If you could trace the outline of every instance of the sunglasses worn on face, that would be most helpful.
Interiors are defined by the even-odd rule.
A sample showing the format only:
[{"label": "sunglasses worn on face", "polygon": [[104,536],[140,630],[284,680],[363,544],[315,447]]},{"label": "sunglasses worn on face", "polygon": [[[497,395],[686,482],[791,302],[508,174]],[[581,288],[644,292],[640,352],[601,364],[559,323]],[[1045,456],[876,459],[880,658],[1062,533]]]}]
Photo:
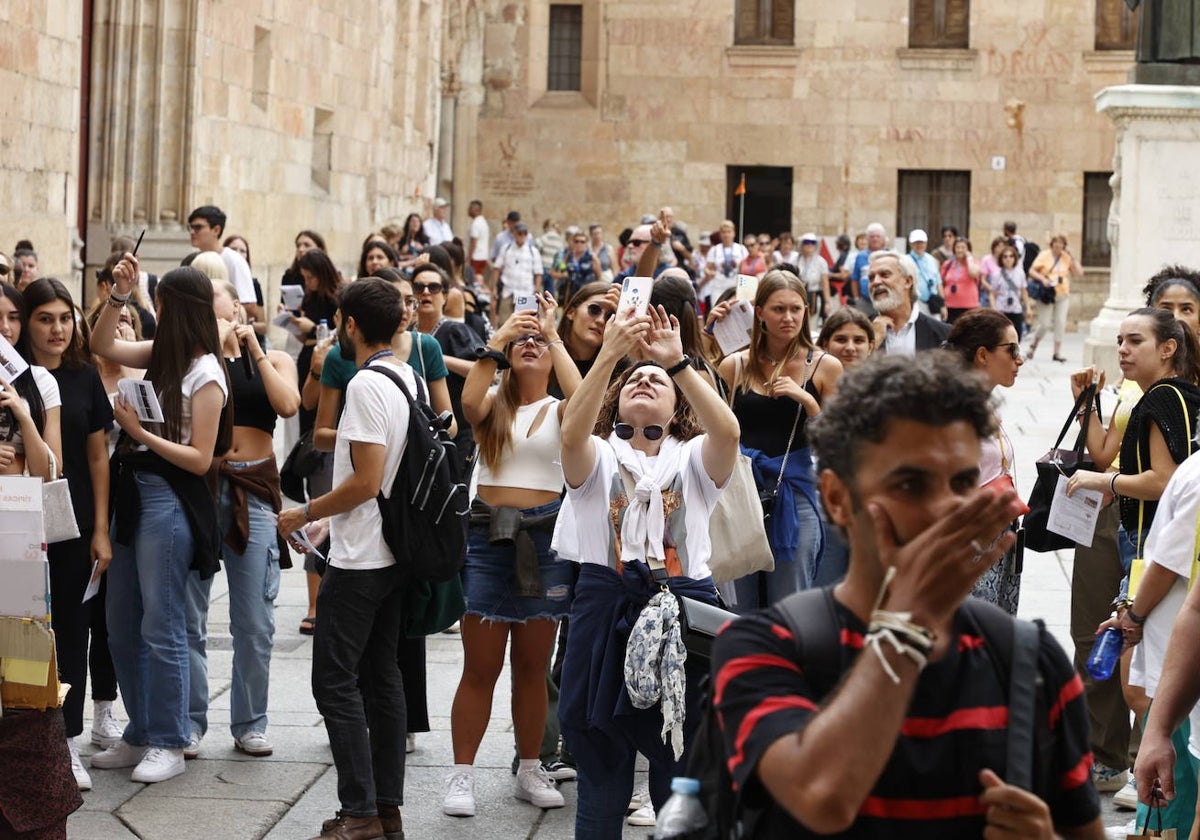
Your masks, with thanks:
[{"label": "sunglasses worn on face", "polygon": [[627,243],[629,247],[636,247],[648,244],[648,240],[631,240]]},{"label": "sunglasses worn on face", "polygon": [[586,311],[588,316],[592,318],[600,318],[602,315],[607,322],[616,313],[596,303],[587,304]]},{"label": "sunglasses worn on face", "polygon": [[992,348],[994,350],[998,350],[1002,348],[1007,349],[1009,353],[1014,360],[1019,360],[1022,358],[1022,354],[1019,343],[1015,342],[1008,342],[1010,343],[999,344]]},{"label": "sunglasses worn on face", "polygon": [[527,334],[517,337],[512,343],[514,347],[523,347],[528,344],[532,344],[539,348],[546,348],[549,343],[545,337],[537,334]]},{"label": "sunglasses worn on face", "polygon": [[190,231],[197,232],[203,230],[208,227],[208,223],[191,223],[187,225]]},{"label": "sunglasses worn on face", "polygon": [[619,422],[614,424],[613,429],[618,438],[628,441],[633,438],[636,432],[641,431],[643,436],[646,440],[653,441],[659,440],[663,435],[665,430],[662,425],[651,425],[639,428],[626,423]]},{"label": "sunglasses worn on face", "polygon": [[443,285],[439,282],[433,283],[413,283],[414,292],[419,295],[427,292],[432,295],[436,295],[441,293],[443,289]]}]

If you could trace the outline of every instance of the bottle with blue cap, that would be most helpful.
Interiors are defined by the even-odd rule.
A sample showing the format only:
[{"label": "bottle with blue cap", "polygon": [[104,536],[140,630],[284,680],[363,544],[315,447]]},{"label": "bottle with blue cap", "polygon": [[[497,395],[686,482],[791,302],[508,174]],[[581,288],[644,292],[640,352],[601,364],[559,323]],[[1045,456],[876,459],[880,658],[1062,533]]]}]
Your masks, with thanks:
[{"label": "bottle with blue cap", "polygon": [[654,840],[685,840],[695,837],[708,825],[707,815],[699,798],[700,784],[696,778],[676,777],[672,781],[671,788],[673,793],[657,815],[655,829],[653,835]]}]

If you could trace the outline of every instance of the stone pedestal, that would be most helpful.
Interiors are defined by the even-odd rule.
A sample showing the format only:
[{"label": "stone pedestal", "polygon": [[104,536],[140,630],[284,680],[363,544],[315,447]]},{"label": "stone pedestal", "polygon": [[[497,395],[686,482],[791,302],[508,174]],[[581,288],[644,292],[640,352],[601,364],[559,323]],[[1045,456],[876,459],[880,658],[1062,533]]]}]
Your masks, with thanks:
[{"label": "stone pedestal", "polygon": [[1109,236],[1112,246],[1112,267],[1108,298],[1098,316],[1093,321],[1084,348],[1084,362],[1104,367],[1111,383],[1118,379],[1116,339],[1120,323],[1130,310],[1146,305],[1142,290],[1147,279],[1169,263],[1200,268],[1200,166],[1200,87],[1157,85],[1127,85],[1105,88],[1096,95],[1096,109],[1113,120],[1117,135],[1113,163],[1113,201],[1110,207]]}]

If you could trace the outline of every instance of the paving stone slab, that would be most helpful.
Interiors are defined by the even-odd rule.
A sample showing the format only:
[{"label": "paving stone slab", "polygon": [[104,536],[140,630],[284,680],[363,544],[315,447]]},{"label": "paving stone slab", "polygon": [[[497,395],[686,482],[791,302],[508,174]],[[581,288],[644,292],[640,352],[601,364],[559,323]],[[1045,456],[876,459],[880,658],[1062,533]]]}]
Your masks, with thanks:
[{"label": "paving stone slab", "polygon": [[154,799],[211,799],[231,802],[231,806],[253,811],[258,806],[246,806],[245,801],[278,801],[294,803],[328,767],[324,763],[228,761],[224,760],[197,760],[188,762],[187,772],[170,780],[149,786],[131,801]]},{"label": "paving stone slab", "polygon": [[106,811],[80,810],[69,816],[67,824],[67,837],[71,840],[136,840],[137,836],[117,817]]},{"label": "paving stone slab", "polygon": [[290,803],[279,801],[259,801],[249,808],[246,802],[221,798],[161,797],[140,795],[120,808],[119,815],[133,830],[141,840],[212,840],[216,838],[235,840],[257,840],[265,835],[287,812]]}]

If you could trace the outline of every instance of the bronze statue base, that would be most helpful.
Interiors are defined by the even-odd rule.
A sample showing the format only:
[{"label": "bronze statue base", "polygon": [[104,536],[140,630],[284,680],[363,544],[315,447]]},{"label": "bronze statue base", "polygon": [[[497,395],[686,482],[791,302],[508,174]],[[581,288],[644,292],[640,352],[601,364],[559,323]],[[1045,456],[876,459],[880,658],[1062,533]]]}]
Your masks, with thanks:
[{"label": "bronze statue base", "polygon": [[1134,65],[1128,72],[1127,81],[1132,84],[1200,86],[1200,63],[1166,62],[1142,62]]}]

